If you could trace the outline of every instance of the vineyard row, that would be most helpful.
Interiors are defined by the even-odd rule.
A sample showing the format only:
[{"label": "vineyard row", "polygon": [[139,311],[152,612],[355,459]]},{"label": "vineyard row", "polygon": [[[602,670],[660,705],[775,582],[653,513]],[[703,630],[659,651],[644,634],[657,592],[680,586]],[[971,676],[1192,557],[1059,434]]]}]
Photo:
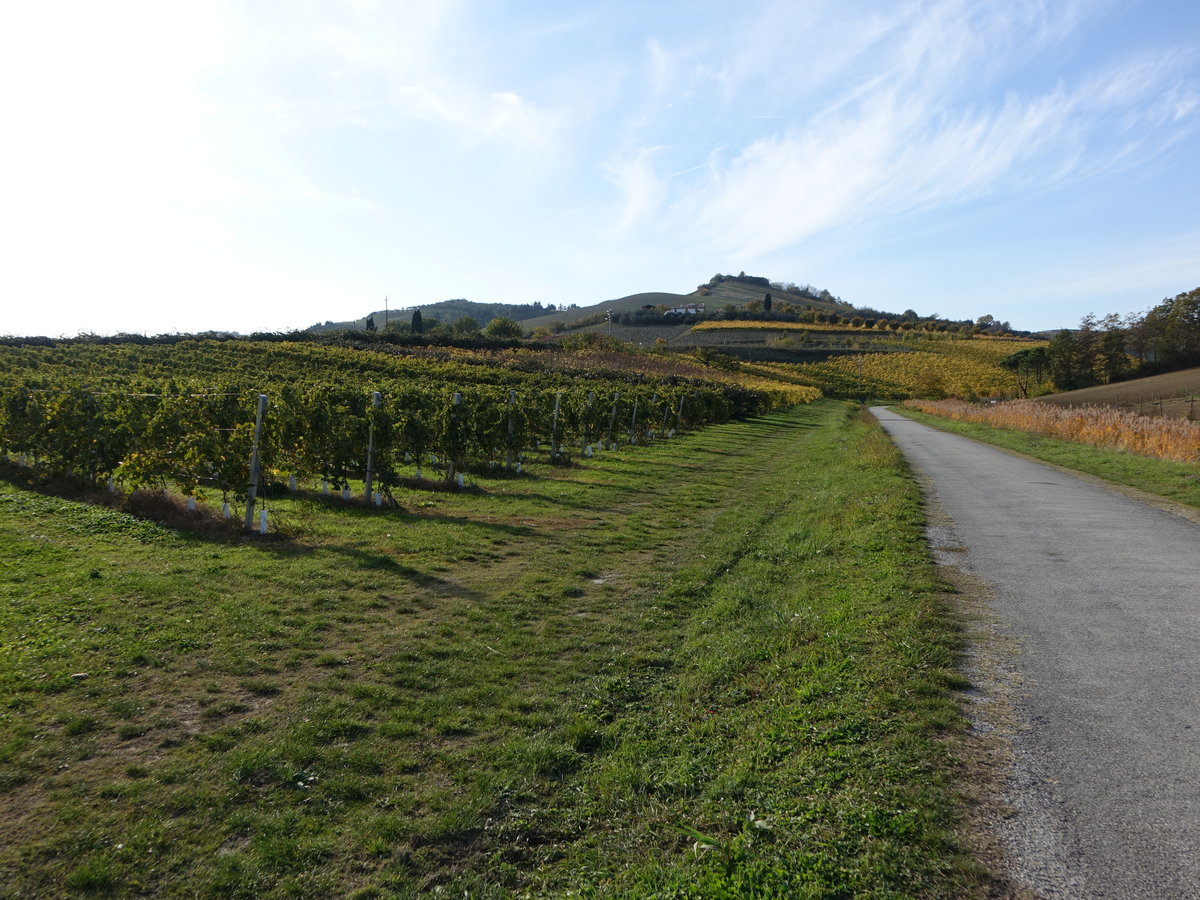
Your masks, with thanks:
[{"label": "vineyard row", "polygon": [[[93,390],[82,384],[58,390],[34,390],[15,384],[0,386],[0,446],[10,455],[57,476],[134,490],[175,488],[188,497],[213,489],[226,500],[252,493],[251,486],[289,476],[322,480],[334,488],[345,488],[351,479],[367,481],[386,496],[412,463],[432,462],[447,479],[464,470],[502,465],[515,468],[524,454],[544,449],[552,460],[620,444],[643,444],[682,429],[727,421],[736,405],[720,388],[669,383],[652,387],[623,384],[612,390],[564,389],[516,390],[477,385],[454,390],[401,383],[380,384],[379,389],[326,383],[290,383],[263,395],[232,382],[206,385],[204,390],[160,394]],[[262,476],[253,474],[252,455]]]}]

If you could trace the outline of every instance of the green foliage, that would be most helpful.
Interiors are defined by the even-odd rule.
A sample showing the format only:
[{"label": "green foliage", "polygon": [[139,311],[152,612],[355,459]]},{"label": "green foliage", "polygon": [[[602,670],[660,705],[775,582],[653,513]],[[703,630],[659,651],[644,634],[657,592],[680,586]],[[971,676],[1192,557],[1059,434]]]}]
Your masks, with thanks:
[{"label": "green foliage", "polygon": [[510,318],[504,317],[494,317],[484,329],[484,333],[490,336],[504,338],[513,338],[520,339],[523,335],[523,331],[521,327],[517,322]]},{"label": "green foliage", "polygon": [[1017,376],[1019,389],[1022,397],[1029,397],[1031,387],[1036,390],[1042,386],[1045,376],[1050,368],[1050,358],[1046,347],[1040,346],[1019,350],[999,360],[999,365]]},{"label": "green foliage", "polygon": [[462,316],[455,320],[452,326],[452,330],[458,334],[473,334],[480,331],[480,327],[477,320],[470,316]]},{"label": "green foliage", "polygon": [[1147,370],[1163,371],[1200,365],[1200,287],[1164,300],[1140,317],[1134,317],[1128,325],[1130,349],[1151,364]]},{"label": "green foliage", "polygon": [[[118,345],[8,348],[0,352],[0,449],[27,458],[48,473],[96,485],[110,478],[129,489],[174,487],[189,495],[214,489],[224,497],[240,496],[247,486],[258,394],[265,393],[270,400],[259,454],[268,480],[293,475],[324,480],[337,489],[365,476],[367,442],[373,425],[377,483],[385,492],[398,485],[405,463],[435,454],[446,472],[508,461],[552,441],[577,445],[597,438],[597,424],[580,416],[590,397],[616,394],[616,421],[629,422],[613,439],[645,441],[652,433],[677,428],[681,402],[690,428],[768,411],[781,401],[766,391],[672,377],[650,378],[587,368],[577,373],[487,364],[487,358],[407,357],[305,344],[195,341],[140,347]],[[571,338],[587,350],[615,349],[606,335],[579,335]],[[563,395],[557,435],[551,433],[555,395]],[[374,391],[382,395],[378,410],[369,405]],[[643,417],[639,425],[632,424],[635,404]]]}]

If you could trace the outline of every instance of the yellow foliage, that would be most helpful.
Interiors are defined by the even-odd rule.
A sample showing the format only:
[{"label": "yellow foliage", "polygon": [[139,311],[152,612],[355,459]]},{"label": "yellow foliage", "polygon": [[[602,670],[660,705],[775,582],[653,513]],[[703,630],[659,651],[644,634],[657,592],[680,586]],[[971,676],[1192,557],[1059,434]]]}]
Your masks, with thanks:
[{"label": "yellow foliage", "polygon": [[904,405],[932,415],[1004,428],[1009,428],[1101,447],[1123,450],[1155,458],[1185,462],[1200,462],[1200,423],[1181,419],[1141,416],[1128,411],[1104,407],[1063,408],[1030,400],[1013,401],[984,407],[957,401],[908,400]]},{"label": "yellow foliage", "polygon": [[986,337],[967,339],[939,339],[914,341],[911,350],[860,354],[834,357],[822,362],[800,365],[797,370],[818,382],[825,379],[846,389],[861,383],[866,394],[884,397],[1002,397],[1017,394],[1018,387],[1015,375],[999,366],[999,360],[1020,348],[1042,346],[1044,342]]},{"label": "yellow foliage", "polygon": [[817,331],[853,330],[853,326],[848,324],[842,325],[834,325],[827,323],[815,323],[779,321],[729,320],[706,320],[698,323],[693,327],[692,331],[724,330],[731,329],[748,329],[782,331],[790,330]]}]

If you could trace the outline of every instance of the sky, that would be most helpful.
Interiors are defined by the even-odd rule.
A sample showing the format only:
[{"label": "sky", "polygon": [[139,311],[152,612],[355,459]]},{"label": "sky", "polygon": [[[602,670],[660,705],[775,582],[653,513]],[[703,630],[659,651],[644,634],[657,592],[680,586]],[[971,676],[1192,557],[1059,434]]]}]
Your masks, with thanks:
[{"label": "sky", "polygon": [[689,292],[716,273],[745,273],[824,288],[855,305],[960,319],[989,315],[1029,330],[1074,326],[1084,314],[1134,313],[1200,283],[1200,2],[1102,0],[720,0],[380,0],[206,0],[6,3],[0,14],[0,335],[286,330],[445,299],[588,305],[642,291]]}]

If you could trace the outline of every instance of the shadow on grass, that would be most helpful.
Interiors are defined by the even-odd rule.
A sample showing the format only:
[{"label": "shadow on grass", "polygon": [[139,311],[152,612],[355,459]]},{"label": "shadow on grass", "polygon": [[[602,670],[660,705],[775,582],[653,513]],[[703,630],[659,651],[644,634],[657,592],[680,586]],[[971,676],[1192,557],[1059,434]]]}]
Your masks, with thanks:
[{"label": "shadow on grass", "polygon": [[346,545],[326,544],[316,548],[304,547],[294,543],[289,546],[281,542],[265,542],[260,545],[262,550],[284,557],[305,553],[327,552],[355,562],[357,571],[377,571],[383,575],[402,579],[415,586],[443,596],[472,600],[482,600],[484,595],[458,584],[404,564],[385,553]]}]

